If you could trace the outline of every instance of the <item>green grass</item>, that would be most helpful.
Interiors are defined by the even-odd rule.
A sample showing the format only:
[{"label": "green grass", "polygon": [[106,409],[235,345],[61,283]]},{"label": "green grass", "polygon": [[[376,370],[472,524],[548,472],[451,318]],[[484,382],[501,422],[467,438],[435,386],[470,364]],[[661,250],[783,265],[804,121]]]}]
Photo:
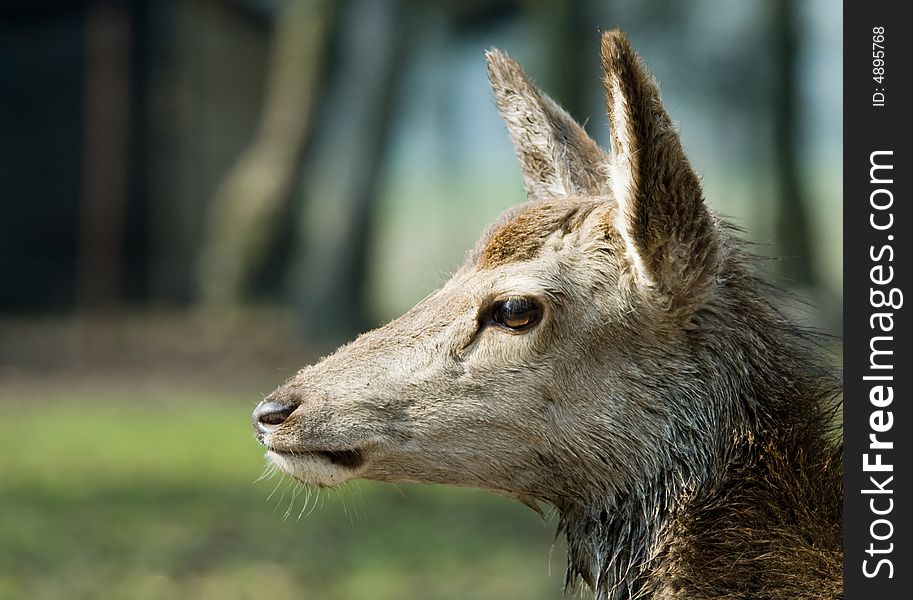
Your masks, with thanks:
[{"label": "green grass", "polygon": [[560,598],[564,564],[561,551],[549,558],[554,532],[527,508],[483,492],[440,487],[358,483],[312,496],[307,507],[301,489],[279,478],[254,483],[263,468],[262,453],[248,429],[249,402],[187,394],[163,402],[142,391],[129,398],[12,399],[0,389],[0,598],[126,598],[132,599],[187,598],[429,599]]}]

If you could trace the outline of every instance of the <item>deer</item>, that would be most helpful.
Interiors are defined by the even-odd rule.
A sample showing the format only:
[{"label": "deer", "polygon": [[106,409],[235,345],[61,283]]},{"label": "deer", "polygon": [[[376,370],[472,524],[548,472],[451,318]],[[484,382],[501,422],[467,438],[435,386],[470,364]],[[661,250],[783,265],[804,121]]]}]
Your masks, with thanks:
[{"label": "deer", "polygon": [[676,126],[662,103],[658,84],[623,32],[616,29],[601,33],[601,54],[611,145],[607,153],[506,54],[493,48],[486,53],[489,79],[521,167],[527,200],[501,214],[446,283],[397,319],[364,334],[289,379],[258,404],[252,416],[256,437],[266,448],[268,461],[307,486],[334,487],[354,479],[472,486],[512,498],[540,512],[552,510],[567,544],[566,590],[583,582],[597,599],[821,599],[842,597],[842,449],[838,420],[840,383],[815,337],[784,314],[777,293],[737,230],[705,205],[700,179],[686,156]]}]

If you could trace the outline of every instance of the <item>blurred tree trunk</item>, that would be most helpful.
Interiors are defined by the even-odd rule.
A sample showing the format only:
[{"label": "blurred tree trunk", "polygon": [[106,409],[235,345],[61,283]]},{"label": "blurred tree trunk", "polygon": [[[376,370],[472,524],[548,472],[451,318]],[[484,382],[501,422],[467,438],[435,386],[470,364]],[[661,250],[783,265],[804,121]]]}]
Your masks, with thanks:
[{"label": "blurred tree trunk", "polygon": [[573,117],[582,124],[588,122],[592,108],[590,101],[593,97],[593,85],[602,86],[596,74],[600,73],[599,52],[600,35],[597,27],[601,22],[595,19],[591,0],[576,0],[571,2],[529,2],[529,9],[534,18],[545,33],[545,45],[548,49],[547,76],[542,85],[556,101]]},{"label": "blurred tree trunk", "polygon": [[79,299],[82,307],[92,309],[111,308],[121,299],[124,218],[127,192],[127,150],[129,145],[130,65],[131,30],[129,6],[108,0],[97,0],[89,4],[86,31],[86,69],[84,107],[84,141],[80,203],[79,246]]},{"label": "blurred tree trunk", "polygon": [[305,205],[298,221],[299,245],[290,275],[292,292],[307,334],[335,343],[367,326],[365,285],[370,236],[377,203],[379,177],[390,131],[394,101],[401,77],[406,31],[401,1],[395,0],[350,0],[340,15],[334,69],[304,173],[301,192]]},{"label": "blurred tree trunk", "polygon": [[248,10],[223,0],[187,0],[180,2],[141,2],[150,34],[145,58],[148,62],[143,89],[148,109],[145,118],[146,147],[142,165],[149,216],[149,292],[155,302],[184,304],[196,298],[198,258],[205,233],[209,206],[226,175],[256,135],[266,101],[271,31],[268,27],[272,13],[267,5],[262,11]]},{"label": "blurred tree trunk", "polygon": [[773,123],[774,177],[778,187],[776,225],[778,252],[786,258],[782,262],[782,273],[798,284],[811,285],[815,283],[807,208],[798,161],[798,145],[800,137],[800,124],[797,113],[798,101],[798,64],[799,40],[797,6],[795,0],[774,0],[771,4],[770,28],[774,42],[774,79],[772,87]]},{"label": "blurred tree trunk", "polygon": [[327,28],[331,19],[332,5],[328,0],[294,1],[287,2],[274,19],[266,97],[257,136],[219,186],[210,208],[197,271],[197,287],[201,300],[208,306],[233,306],[241,302],[254,274],[261,268],[280,227],[281,217],[285,214],[300,167],[301,153],[310,128],[312,107],[318,94],[319,76],[322,70]]}]

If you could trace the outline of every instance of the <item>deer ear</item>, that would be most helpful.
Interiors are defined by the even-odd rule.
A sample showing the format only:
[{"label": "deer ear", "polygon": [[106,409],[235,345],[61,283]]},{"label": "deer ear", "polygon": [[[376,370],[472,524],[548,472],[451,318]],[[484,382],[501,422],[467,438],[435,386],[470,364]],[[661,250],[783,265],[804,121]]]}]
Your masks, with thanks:
[{"label": "deer ear", "polygon": [[677,131],[663,105],[657,84],[620,30],[616,29],[602,34],[601,55],[611,131],[612,154],[609,166],[610,187],[619,208],[614,213],[614,226],[624,241],[627,253],[639,283],[657,294],[669,308],[693,303],[709,292],[719,267],[719,234],[713,218],[704,204],[700,182],[685,155]]},{"label": "deer ear", "polygon": [[494,49],[486,52],[489,77],[494,91],[496,106],[507,124],[508,132],[521,166],[527,193],[530,198],[564,197],[586,194],[592,195],[606,193],[608,188],[605,172],[606,155],[575,120],[534,85],[518,63],[499,51]]}]

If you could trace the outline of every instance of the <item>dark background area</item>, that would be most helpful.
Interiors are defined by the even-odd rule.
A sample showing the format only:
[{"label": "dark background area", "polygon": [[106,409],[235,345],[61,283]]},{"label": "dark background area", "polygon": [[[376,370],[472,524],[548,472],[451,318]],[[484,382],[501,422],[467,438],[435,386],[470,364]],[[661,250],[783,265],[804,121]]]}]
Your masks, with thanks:
[{"label": "dark background area", "polygon": [[[490,214],[520,199],[506,142],[469,138],[480,120],[491,124],[493,108],[486,106],[482,49],[496,44],[526,60],[535,78],[601,140],[606,139],[599,96],[598,29],[624,24],[660,77],[698,167],[709,180],[709,201],[731,215],[783,262],[781,269],[795,284],[840,289],[831,265],[820,257],[838,242],[818,216],[831,200],[822,178],[834,180],[841,101],[824,93],[836,91],[838,68],[839,15],[818,14],[814,3],[772,2],[727,9],[708,1],[681,8],[649,3],[449,2],[287,2],[262,0],[4,3],[1,14],[0,151],[4,197],[0,234],[0,311],[22,314],[150,305],[180,307],[201,303],[298,305],[301,321],[321,298],[303,298],[294,279],[329,278],[327,274],[290,269],[311,263],[302,253],[333,254],[346,285],[319,282],[313,295],[354,291],[353,307],[365,324],[394,311],[377,310],[363,285],[375,263],[370,256],[386,235],[383,212],[399,202],[389,188],[412,176],[433,195],[429,180],[462,177],[478,166],[471,155],[497,156],[497,173],[511,196],[485,211]],[[214,214],[224,210],[261,220],[256,235],[237,224],[231,255],[244,264],[230,288],[215,293],[201,256],[222,242]],[[307,240],[310,224],[303,222],[317,191],[310,177],[318,166],[340,176],[331,198],[352,209],[336,208],[339,233],[324,234],[319,248]],[[232,184],[270,207],[246,212],[231,206]],[[237,175],[245,170],[284,181],[277,193]],[[410,168],[411,146],[430,146],[432,157]],[[282,167],[261,168],[258,154],[281,154]],[[292,123],[284,140],[273,122]],[[433,197],[424,208],[432,214],[443,210]],[[357,147],[357,162],[338,148]],[[739,188],[717,199],[711,191]],[[290,119],[286,101],[300,113]]]}]

